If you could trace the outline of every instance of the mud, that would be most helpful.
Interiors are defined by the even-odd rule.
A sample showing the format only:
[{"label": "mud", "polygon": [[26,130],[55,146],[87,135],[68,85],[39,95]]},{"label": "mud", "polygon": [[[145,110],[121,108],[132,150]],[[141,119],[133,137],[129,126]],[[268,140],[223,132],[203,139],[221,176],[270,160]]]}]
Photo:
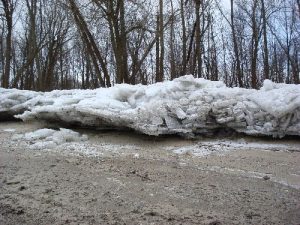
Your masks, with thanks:
[{"label": "mud", "polygon": [[[205,139],[187,140],[177,137],[154,138],[129,132],[103,131],[92,132],[85,130],[79,130],[89,136],[89,142],[76,144],[71,148],[65,145],[61,146],[54,150],[36,150],[28,148],[28,144],[11,140],[15,133],[20,134],[38,129],[46,124],[13,122],[1,122],[0,127],[0,224],[8,225],[31,224],[29,225],[88,224],[204,224],[210,225],[225,224],[277,224],[300,225],[300,147],[300,141],[293,139],[286,140],[244,139],[246,143],[278,144],[278,148],[261,148],[237,147],[232,150],[222,152],[222,145],[218,145],[218,140],[209,139],[216,142],[217,155],[214,151],[214,147],[210,147],[212,154],[197,156],[188,151],[182,154],[176,154],[172,149],[198,145]],[[79,151],[73,151],[76,146],[83,148]],[[229,144],[239,141],[231,138]],[[93,148],[92,154],[88,149]]]}]

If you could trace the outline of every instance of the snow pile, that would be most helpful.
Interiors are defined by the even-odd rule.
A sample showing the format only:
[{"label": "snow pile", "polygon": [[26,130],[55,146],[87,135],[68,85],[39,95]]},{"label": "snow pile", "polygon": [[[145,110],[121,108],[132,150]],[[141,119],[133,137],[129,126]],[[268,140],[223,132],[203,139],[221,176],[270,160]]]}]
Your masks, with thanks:
[{"label": "snow pile", "polygon": [[24,141],[29,144],[31,149],[41,150],[42,149],[53,149],[57,147],[66,143],[87,141],[88,139],[89,138],[85,135],[81,135],[77,132],[68,129],[60,128],[60,130],[46,129],[40,129],[33,132],[31,132],[23,134],[18,134],[13,136],[12,139],[18,141]]},{"label": "snow pile", "polygon": [[[220,129],[230,129],[251,135],[265,135],[279,137],[287,135],[300,135],[300,85],[275,84],[267,80],[261,90],[251,90],[239,88],[227,88],[223,82],[197,79],[192,76],[185,76],[174,80],[146,86],[121,84],[107,89],[85,90],[55,91],[44,93],[35,93],[23,91],[0,89],[0,96],[6,92],[22,100],[10,105],[3,105],[0,99],[0,111],[5,110],[14,113],[15,108],[27,111],[16,117],[26,120],[42,120],[59,122],[100,129],[109,128],[129,128],[149,135],[178,134],[189,136],[211,133]],[[31,96],[29,100],[21,101]]]}]

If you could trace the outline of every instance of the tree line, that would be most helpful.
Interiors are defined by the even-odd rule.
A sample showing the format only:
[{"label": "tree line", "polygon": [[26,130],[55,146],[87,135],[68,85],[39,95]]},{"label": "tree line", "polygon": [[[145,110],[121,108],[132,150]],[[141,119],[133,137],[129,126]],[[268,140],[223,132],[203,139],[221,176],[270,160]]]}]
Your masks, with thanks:
[{"label": "tree line", "polygon": [[0,0],[0,69],[1,87],[43,91],[61,89],[109,87],[117,83],[140,84],[148,84],[169,80],[188,74],[212,80],[223,80],[227,85],[248,88],[260,88],[264,79],[280,82],[299,84],[300,62],[300,0],[228,0],[226,5],[223,0],[172,0],[168,1],[134,0],[83,0]]}]

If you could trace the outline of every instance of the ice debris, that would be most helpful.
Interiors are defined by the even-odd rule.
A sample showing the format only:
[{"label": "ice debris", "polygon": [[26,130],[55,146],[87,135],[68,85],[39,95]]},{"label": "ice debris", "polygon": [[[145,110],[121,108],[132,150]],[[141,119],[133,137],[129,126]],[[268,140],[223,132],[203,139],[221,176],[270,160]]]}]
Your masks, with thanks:
[{"label": "ice debris", "polygon": [[56,148],[56,147],[66,143],[77,142],[87,141],[88,139],[87,135],[82,135],[79,133],[68,129],[62,128],[58,130],[43,128],[45,129],[40,129],[35,131],[23,134],[17,134],[12,137],[13,140],[18,141],[24,141],[30,144],[30,148],[38,150],[43,149],[51,149]]},{"label": "ice debris", "polygon": [[263,86],[260,90],[237,88],[227,88],[223,82],[217,81],[209,81],[201,78],[197,79],[189,75],[172,80],[150,85],[136,85],[120,84],[110,88],[103,88],[92,90],[58,90],[44,93],[11,89],[0,89],[0,117],[7,114],[13,115],[25,121],[36,120],[52,121],[100,129],[109,128],[114,128],[118,129],[127,128],[150,135],[173,134],[179,134],[188,136],[211,133],[220,129],[229,129],[250,135],[262,135],[280,137],[287,135],[295,135],[300,136],[300,85],[284,84],[276,84],[266,79]]}]

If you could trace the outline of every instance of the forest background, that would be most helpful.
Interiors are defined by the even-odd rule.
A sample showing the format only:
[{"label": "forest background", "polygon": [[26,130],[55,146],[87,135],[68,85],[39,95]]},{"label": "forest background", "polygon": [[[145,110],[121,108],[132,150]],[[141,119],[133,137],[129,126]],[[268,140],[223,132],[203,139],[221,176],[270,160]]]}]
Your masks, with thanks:
[{"label": "forest background", "polygon": [[182,75],[189,74],[211,80],[223,80],[229,87],[260,88],[264,79],[269,79],[275,82],[299,83],[300,59],[300,0],[229,0],[225,2],[220,0],[172,0],[168,1],[158,0],[104,0],[0,0],[0,71],[1,87],[43,91],[50,91],[54,89],[88,89],[112,86],[117,83],[142,84],[149,84],[166,80],[171,80]]}]

